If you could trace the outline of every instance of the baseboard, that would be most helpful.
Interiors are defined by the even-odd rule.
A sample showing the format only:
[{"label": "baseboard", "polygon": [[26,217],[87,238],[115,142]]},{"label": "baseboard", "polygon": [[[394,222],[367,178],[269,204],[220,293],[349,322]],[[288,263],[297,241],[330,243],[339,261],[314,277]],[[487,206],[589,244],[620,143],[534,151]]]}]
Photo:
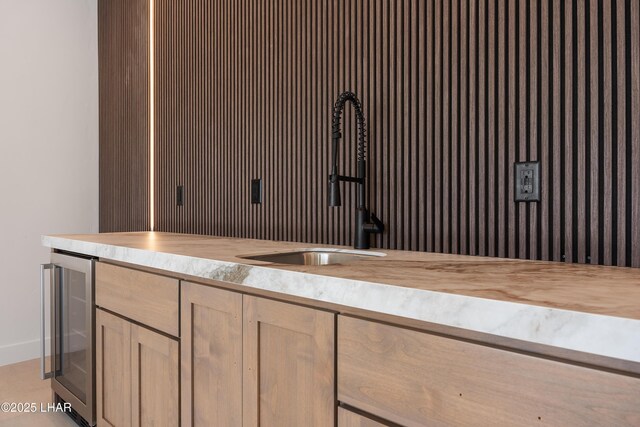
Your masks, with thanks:
[{"label": "baseboard", "polygon": [[[41,343],[40,339],[36,339],[28,341],[0,346],[0,366],[7,365],[33,359],[40,357],[41,347]],[[47,355],[50,353],[50,342],[49,338],[46,338],[45,343],[45,347]]]}]

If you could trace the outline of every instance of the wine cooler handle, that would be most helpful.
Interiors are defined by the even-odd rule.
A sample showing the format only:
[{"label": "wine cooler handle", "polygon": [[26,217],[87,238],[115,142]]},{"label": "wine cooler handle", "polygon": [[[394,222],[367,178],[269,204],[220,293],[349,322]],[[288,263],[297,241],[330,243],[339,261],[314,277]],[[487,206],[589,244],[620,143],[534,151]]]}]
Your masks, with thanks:
[{"label": "wine cooler handle", "polygon": [[[40,279],[40,295],[41,311],[40,315],[41,319],[40,331],[41,347],[41,352],[40,371],[42,380],[50,378],[53,376],[53,370],[45,372],[45,357],[46,339],[45,332],[46,324],[45,320],[46,316],[45,309],[46,305],[45,302],[46,298],[45,291],[45,270],[55,271],[55,264],[50,263],[48,264],[41,264]],[[54,280],[53,275],[50,273],[51,280]],[[54,295],[49,295],[52,300]],[[51,365],[53,369],[54,364],[52,361]],[[53,353],[51,356],[53,361]]]}]

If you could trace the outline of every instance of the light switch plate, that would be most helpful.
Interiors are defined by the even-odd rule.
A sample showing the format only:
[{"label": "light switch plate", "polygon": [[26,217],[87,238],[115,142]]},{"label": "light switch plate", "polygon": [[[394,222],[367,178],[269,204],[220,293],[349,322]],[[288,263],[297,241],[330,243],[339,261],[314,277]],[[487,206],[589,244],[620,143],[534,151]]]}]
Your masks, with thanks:
[{"label": "light switch plate", "polygon": [[540,165],[539,161],[531,161],[529,162],[516,162],[514,165],[514,200],[517,202],[540,202]]}]

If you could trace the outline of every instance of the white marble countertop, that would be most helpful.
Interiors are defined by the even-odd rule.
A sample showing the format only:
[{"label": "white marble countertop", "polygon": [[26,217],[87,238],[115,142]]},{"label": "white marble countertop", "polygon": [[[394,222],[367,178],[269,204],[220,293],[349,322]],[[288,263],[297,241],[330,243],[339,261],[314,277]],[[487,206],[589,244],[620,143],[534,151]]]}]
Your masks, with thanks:
[{"label": "white marble countertop", "polygon": [[[460,329],[640,364],[640,319],[626,314],[616,315],[616,310],[603,308],[565,309],[566,303],[527,302],[521,297],[504,297],[504,289],[510,289],[504,277],[498,279],[501,298],[493,298],[494,291],[484,286],[485,293],[479,291],[484,279],[478,274],[478,285],[475,289],[472,282],[463,290],[443,287],[449,273],[452,283],[459,279],[454,267],[458,261],[462,269],[465,262],[494,266],[494,272],[504,270],[506,276],[518,274],[512,271],[522,265],[529,269],[544,263],[532,263],[473,257],[393,251],[380,251],[388,255],[374,264],[362,264],[358,267],[334,266],[296,268],[237,258],[236,255],[271,252],[322,246],[317,245],[159,233],[113,233],[90,235],[42,236],[42,244],[48,247],[201,278],[217,280],[262,290]],[[624,269],[622,273],[630,291],[640,290],[640,270]],[[447,265],[446,271],[438,271],[438,285],[430,289],[429,266],[436,262]],[[554,264],[550,263],[549,275],[570,277],[571,269]],[[635,306],[640,303],[637,293],[621,296],[620,300]],[[586,276],[611,274],[619,270],[591,269]],[[566,289],[549,288],[548,295],[566,295]],[[542,271],[531,286],[548,283]],[[402,277],[391,276],[391,269]]]}]

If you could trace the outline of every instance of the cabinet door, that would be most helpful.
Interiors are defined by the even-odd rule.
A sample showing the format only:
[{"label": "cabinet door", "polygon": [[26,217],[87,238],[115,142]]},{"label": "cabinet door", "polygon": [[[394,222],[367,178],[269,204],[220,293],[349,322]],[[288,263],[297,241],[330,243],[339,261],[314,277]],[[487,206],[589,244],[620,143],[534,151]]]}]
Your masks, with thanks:
[{"label": "cabinet door", "polygon": [[335,385],[334,347],[335,315],[327,312],[250,296],[244,296],[244,357],[243,390],[244,418],[243,423],[245,427],[328,426],[334,425],[336,405],[334,389]]},{"label": "cabinet door", "polygon": [[182,388],[182,426],[241,426],[242,422],[242,298],[241,294],[201,285],[183,282],[181,302],[182,354],[181,368]]},{"label": "cabinet door", "polygon": [[131,425],[131,372],[130,368],[131,356],[131,324],[125,320],[98,309],[96,313],[96,366],[97,388],[97,422],[99,426],[127,427]]},{"label": "cabinet door", "polygon": [[131,325],[131,373],[132,403],[131,412],[132,426],[174,427],[179,425],[179,346],[176,340],[136,325]]}]

